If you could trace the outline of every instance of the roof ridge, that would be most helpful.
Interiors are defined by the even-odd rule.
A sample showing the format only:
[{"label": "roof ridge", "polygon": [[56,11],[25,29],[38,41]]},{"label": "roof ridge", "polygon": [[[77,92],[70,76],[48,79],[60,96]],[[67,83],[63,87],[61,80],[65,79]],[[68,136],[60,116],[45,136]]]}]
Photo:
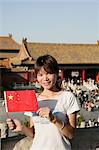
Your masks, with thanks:
[{"label": "roof ridge", "polygon": [[50,43],[46,42],[48,43],[42,42],[27,42],[27,44],[36,44],[41,45],[39,44],[43,45],[47,44],[48,45],[65,45],[78,46],[97,46],[99,44],[90,44],[78,43],[80,44],[74,43]]}]

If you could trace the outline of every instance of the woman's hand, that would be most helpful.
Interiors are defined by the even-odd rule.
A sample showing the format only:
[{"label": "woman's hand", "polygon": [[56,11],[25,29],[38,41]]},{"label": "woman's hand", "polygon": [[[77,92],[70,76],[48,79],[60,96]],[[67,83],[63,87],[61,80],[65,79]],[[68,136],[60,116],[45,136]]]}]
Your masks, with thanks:
[{"label": "woman's hand", "polygon": [[23,126],[21,122],[22,121],[20,121],[16,119],[12,120],[13,119],[9,118],[5,121],[7,121],[7,124],[10,130],[11,128],[12,132],[21,132],[23,128]]},{"label": "woman's hand", "polygon": [[39,108],[37,112],[39,115],[40,116],[44,118],[47,118],[51,121],[53,117],[52,113],[50,109],[51,108],[45,107],[41,107],[43,108]]}]

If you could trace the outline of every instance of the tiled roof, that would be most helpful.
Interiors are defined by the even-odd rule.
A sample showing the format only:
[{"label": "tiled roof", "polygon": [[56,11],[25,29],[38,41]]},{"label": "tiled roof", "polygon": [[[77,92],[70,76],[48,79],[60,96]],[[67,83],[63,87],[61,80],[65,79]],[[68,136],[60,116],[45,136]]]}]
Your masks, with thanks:
[{"label": "tiled roof", "polygon": [[59,64],[99,64],[99,44],[64,44],[48,43],[32,43],[26,42],[26,46],[29,53],[31,57],[33,57],[34,60],[38,58],[37,57],[45,54],[49,54],[55,57],[57,60]]},{"label": "tiled roof", "polygon": [[8,36],[0,36],[0,50],[19,50],[20,49],[20,45],[17,43],[16,42],[12,37]]},{"label": "tiled roof", "polygon": [[0,36],[0,58],[3,59],[14,57],[17,55],[20,49],[20,45],[17,43],[16,42],[12,37],[13,36]]}]

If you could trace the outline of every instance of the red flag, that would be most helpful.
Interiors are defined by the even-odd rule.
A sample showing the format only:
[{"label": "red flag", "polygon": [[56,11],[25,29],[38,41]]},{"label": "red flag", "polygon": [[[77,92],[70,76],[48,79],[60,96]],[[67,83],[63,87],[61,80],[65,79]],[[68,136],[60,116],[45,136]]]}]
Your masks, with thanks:
[{"label": "red flag", "polygon": [[33,90],[21,90],[17,91],[4,91],[5,103],[7,113],[8,112],[25,112],[27,111],[36,112],[38,108],[38,105],[35,91]]}]

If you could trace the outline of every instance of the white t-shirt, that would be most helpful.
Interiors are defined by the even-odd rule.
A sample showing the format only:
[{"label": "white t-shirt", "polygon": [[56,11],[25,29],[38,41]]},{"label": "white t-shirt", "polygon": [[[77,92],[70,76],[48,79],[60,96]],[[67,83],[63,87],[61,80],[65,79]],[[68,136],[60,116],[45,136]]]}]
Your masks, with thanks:
[{"label": "white t-shirt", "polygon": [[[34,137],[32,146],[30,150],[71,150],[71,146],[69,140],[64,137],[60,132],[58,128],[57,128],[55,124],[51,123],[47,118],[43,118],[37,115],[36,113],[26,112],[25,114],[29,116],[32,116],[35,129],[35,135]],[[44,100],[46,99],[42,100],[39,96],[37,99],[38,99],[38,103],[39,107],[49,107],[52,111],[52,113],[58,117],[58,118],[66,123],[67,122],[66,117],[66,115],[68,115],[76,111],[79,111],[79,107],[76,99],[74,95],[70,92],[66,91],[62,91],[58,96],[54,97],[52,98],[54,99],[47,100],[49,99]]]}]

